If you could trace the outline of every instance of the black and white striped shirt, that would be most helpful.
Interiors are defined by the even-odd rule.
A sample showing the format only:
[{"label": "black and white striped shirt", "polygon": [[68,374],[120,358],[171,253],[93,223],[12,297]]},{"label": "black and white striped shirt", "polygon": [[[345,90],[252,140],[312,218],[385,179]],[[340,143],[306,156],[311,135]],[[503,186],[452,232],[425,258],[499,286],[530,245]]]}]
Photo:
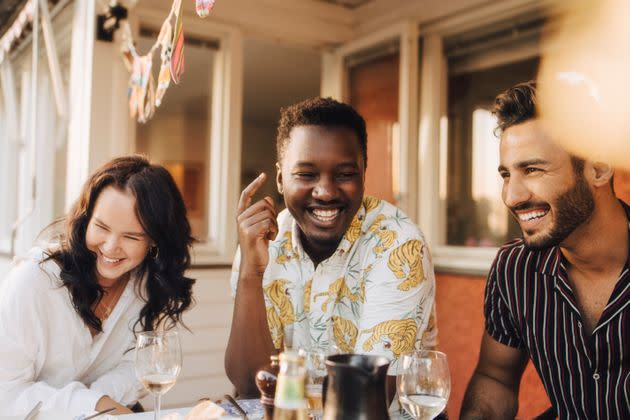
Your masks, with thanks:
[{"label": "black and white striped shirt", "polygon": [[[539,251],[528,250],[520,239],[501,247],[490,271],[485,294],[486,330],[490,336],[505,345],[526,350],[539,374],[549,397],[560,419],[630,419],[630,255],[598,323],[590,337],[584,330],[580,312],[567,275],[566,262],[558,246]],[[630,220],[630,207],[623,205]]]}]

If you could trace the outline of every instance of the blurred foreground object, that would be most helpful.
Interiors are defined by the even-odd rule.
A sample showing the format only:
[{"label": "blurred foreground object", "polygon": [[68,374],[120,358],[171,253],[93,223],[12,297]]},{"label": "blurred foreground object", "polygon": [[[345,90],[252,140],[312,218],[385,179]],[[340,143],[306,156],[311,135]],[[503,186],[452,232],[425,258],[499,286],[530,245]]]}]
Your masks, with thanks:
[{"label": "blurred foreground object", "polygon": [[543,41],[543,54],[539,74],[539,106],[541,117],[549,123],[548,127],[555,139],[571,152],[591,160],[604,161],[630,170],[630,119],[628,115],[628,106],[630,99],[630,0],[574,0],[563,2],[556,14],[560,18],[551,21]]}]

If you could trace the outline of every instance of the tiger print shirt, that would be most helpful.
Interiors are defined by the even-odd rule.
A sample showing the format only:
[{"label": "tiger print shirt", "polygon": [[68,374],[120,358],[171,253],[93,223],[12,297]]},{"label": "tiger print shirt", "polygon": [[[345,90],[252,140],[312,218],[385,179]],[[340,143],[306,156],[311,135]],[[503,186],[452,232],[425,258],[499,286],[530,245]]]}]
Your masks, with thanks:
[{"label": "tiger print shirt", "polygon": [[[431,257],[422,232],[401,210],[382,200],[365,196],[360,208],[334,254],[316,267],[300,245],[296,221],[285,208],[278,216],[279,234],[269,245],[269,262],[263,277],[263,287],[269,328],[276,348],[280,349],[289,337],[285,337],[285,332],[292,331],[292,344],[294,348],[320,348],[329,349],[334,345],[339,351],[384,355],[393,360],[389,373],[394,372],[395,362],[401,354],[422,347],[435,346],[437,339],[434,311],[435,281]],[[233,265],[231,280],[232,295],[236,293],[241,253],[237,251]]]}]

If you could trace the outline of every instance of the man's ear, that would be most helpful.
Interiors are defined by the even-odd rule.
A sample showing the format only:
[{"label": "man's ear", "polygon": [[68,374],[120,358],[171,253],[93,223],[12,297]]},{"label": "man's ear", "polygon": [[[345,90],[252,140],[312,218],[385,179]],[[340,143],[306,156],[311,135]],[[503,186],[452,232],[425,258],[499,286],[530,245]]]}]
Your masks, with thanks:
[{"label": "man's ear", "polygon": [[590,180],[593,186],[600,187],[610,183],[610,181],[614,174],[614,168],[609,163],[601,162],[591,162],[589,170]]},{"label": "man's ear", "polygon": [[281,166],[279,162],[276,162],[275,167],[276,165],[276,181],[278,193],[279,192],[282,196],[283,192],[283,184]]}]

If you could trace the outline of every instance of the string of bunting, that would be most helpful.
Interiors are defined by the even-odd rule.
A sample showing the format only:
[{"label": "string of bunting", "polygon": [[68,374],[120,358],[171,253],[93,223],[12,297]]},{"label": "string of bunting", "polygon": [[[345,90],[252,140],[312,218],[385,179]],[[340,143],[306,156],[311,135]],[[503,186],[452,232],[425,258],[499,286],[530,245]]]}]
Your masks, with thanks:
[{"label": "string of bunting", "polygon": [[[162,24],[156,41],[146,54],[140,55],[136,49],[129,24],[125,22],[123,28],[123,40],[121,48],[124,63],[131,74],[128,87],[129,111],[131,118],[136,118],[138,122],[145,123],[154,115],[156,107],[160,106],[171,81],[176,84],[180,83],[184,70],[183,0],[174,0],[170,12]],[[215,0],[196,0],[196,13],[203,18],[209,15],[214,6]],[[154,53],[160,48],[161,63],[156,85],[152,70]]]}]

